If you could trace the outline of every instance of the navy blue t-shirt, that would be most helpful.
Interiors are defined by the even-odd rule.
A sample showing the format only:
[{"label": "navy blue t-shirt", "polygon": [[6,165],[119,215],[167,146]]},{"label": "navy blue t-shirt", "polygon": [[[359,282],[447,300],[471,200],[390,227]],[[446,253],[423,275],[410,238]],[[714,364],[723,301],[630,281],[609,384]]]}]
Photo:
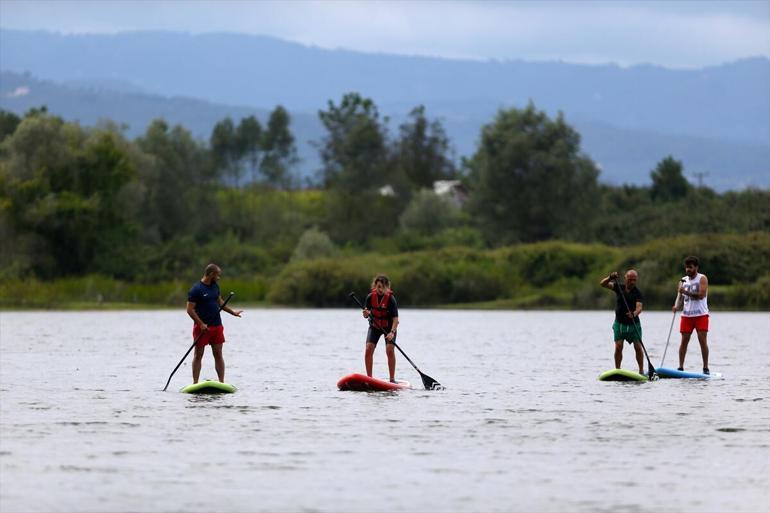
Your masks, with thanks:
[{"label": "navy blue t-shirt", "polygon": [[219,308],[220,289],[216,281],[209,285],[199,281],[192,287],[188,293],[188,302],[195,304],[195,311],[204,323],[210,326],[218,326],[222,324]]}]

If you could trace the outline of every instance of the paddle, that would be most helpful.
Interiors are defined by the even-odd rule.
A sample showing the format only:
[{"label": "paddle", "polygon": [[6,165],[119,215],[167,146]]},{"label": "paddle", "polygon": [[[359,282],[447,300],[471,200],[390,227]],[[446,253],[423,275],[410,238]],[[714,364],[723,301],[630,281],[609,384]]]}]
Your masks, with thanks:
[{"label": "paddle", "polygon": [[[633,319],[633,314],[632,317],[632,324],[642,347],[648,364],[648,376],[651,382],[655,374],[655,369],[651,362],[643,342],[640,334]],[[622,298],[628,312],[628,313],[632,314],[632,312],[620,286],[621,287],[618,277],[616,275],[615,279],[615,283],[618,288],[618,292]]]},{"label": "paddle", "polygon": [[[395,341],[392,342],[399,351],[420,375],[425,389],[430,390],[441,390],[445,388],[438,382],[436,380],[425,374],[417,367]],[[372,321],[372,316],[370,315],[368,320],[370,327],[377,329],[385,336],[388,336],[384,329],[376,326]],[[363,310],[367,309],[365,307],[357,297],[353,291],[349,295],[358,305]]]},{"label": "paddle", "polygon": [[[175,373],[192,350],[205,332],[201,332],[194,340],[194,341],[170,375],[166,384],[163,391],[166,391],[169,385],[172,378]],[[234,292],[230,292],[227,297],[219,307],[218,312],[221,312],[231,298],[234,294]]]},{"label": "paddle", "polygon": [[[663,367],[663,365],[670,340],[671,335],[677,312],[676,308],[677,308],[679,301],[680,295],[678,291],[674,306],[675,308],[672,319],[664,351],[660,366]],[[683,278],[679,281],[683,282],[686,280]]]}]

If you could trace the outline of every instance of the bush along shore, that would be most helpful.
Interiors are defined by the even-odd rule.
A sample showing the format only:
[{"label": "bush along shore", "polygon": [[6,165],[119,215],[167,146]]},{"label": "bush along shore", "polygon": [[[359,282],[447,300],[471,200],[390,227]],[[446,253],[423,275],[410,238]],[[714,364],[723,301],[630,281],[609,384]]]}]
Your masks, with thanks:
[{"label": "bush along shore", "polygon": [[[635,268],[639,273],[639,288],[643,291],[646,309],[667,309],[673,303],[677,281],[683,274],[682,258],[693,253],[701,259],[701,269],[709,278],[709,301],[714,310],[770,310],[770,270],[763,266],[770,251],[770,233],[752,233],[745,235],[691,235],[655,240],[634,246],[622,247],[553,241],[485,249],[450,247],[392,254],[373,252],[318,258],[295,258],[281,268],[247,273],[228,273],[227,259],[213,259],[226,270],[220,286],[224,292],[235,291],[238,303],[266,306],[312,307],[349,307],[348,292],[366,293],[374,273],[389,274],[401,306],[507,309],[603,309],[612,307],[613,297],[597,285],[609,271]],[[125,281],[99,275],[92,275],[44,281],[36,278],[6,278],[0,285],[0,309],[51,309],[181,307],[186,300],[187,291],[197,278],[197,267],[192,267],[179,280],[151,282]]]}]

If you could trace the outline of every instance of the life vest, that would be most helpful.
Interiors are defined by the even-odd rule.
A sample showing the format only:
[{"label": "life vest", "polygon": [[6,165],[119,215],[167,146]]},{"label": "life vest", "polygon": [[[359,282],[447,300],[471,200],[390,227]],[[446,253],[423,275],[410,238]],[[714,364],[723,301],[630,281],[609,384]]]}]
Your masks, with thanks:
[{"label": "life vest", "polygon": [[372,318],[374,326],[384,330],[388,328],[390,319],[388,307],[389,302],[392,292],[387,290],[378,304],[378,295],[376,289],[373,289],[371,293],[371,308]]}]

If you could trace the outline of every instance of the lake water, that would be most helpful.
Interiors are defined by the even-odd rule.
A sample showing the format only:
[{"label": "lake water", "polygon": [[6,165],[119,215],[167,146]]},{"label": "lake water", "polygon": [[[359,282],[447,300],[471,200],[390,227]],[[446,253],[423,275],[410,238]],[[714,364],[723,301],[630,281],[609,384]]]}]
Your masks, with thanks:
[{"label": "lake water", "polygon": [[[612,367],[611,312],[491,312],[402,309],[398,343],[421,370],[448,387],[443,391],[422,391],[419,376],[399,354],[397,377],[410,380],[417,389],[393,393],[337,392],[335,382],[346,373],[362,371],[366,324],[357,310],[247,310],[241,319],[225,315],[227,381],[240,388],[236,394],[203,397],[177,393],[190,380],[190,356],[176,374],[167,392],[161,391],[174,367],[191,343],[189,319],[182,310],[146,312],[0,312],[0,511],[178,511],[182,512],[323,511],[432,511],[641,512],[770,511],[770,313],[711,313],[711,372],[722,372],[724,379],[707,381],[665,380],[643,384],[598,382],[597,374]],[[644,338],[654,365],[659,366],[672,315],[669,311],[643,314]],[[692,340],[686,369],[701,370],[699,346]],[[678,340],[675,329],[664,366],[675,368]],[[387,376],[382,342],[375,355],[375,375]],[[202,377],[216,377],[209,351],[204,358]],[[623,368],[635,369],[632,347],[625,347]]]}]

